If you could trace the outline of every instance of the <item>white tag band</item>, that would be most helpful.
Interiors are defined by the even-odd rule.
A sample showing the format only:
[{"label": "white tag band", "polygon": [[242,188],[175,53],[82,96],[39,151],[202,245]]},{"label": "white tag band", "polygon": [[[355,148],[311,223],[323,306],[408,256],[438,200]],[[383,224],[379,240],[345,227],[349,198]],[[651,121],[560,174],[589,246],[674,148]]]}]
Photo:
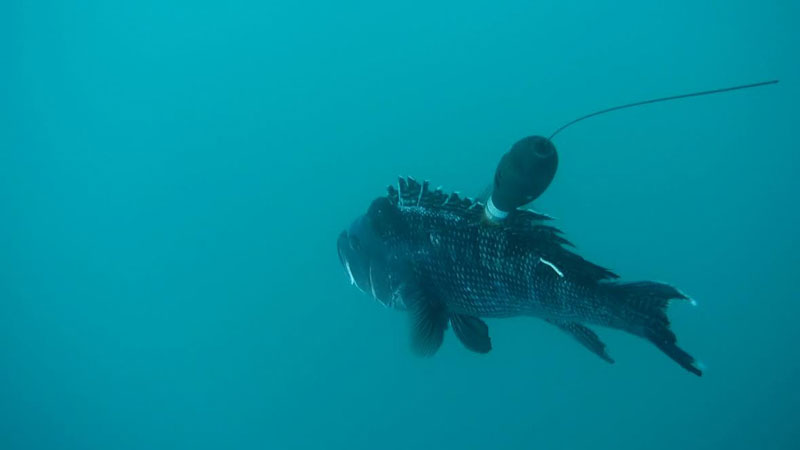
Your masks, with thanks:
[{"label": "white tag band", "polygon": [[502,221],[507,217],[509,213],[501,210],[496,207],[493,202],[492,198],[490,197],[486,205],[485,210],[485,214],[488,219],[494,221]]}]

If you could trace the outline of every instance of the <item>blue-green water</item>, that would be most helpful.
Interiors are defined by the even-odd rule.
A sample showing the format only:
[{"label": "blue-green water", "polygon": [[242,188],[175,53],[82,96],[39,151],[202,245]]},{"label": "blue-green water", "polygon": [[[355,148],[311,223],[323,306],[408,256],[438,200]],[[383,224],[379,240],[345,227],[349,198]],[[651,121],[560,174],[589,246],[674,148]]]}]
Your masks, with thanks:
[{"label": "blue-green water", "polygon": [[[0,448],[5,449],[652,449],[785,449],[800,447],[798,248],[798,129],[800,8],[795,1],[447,2],[45,2],[10,0],[0,5]],[[485,357],[468,352],[450,334],[434,359],[418,359],[409,352],[405,316],[383,308],[350,286],[334,251],[337,234],[401,173],[475,195],[490,181],[497,159],[521,136],[548,133],[568,119],[615,103],[781,77],[777,86],[657,105],[596,117],[558,135],[561,164],[556,180],[535,208],[553,214],[583,255],[632,279],[656,279],[673,283],[697,299],[700,306],[672,305],[671,314],[681,345],[707,365],[704,378],[692,377],[646,341],[612,330],[599,330],[617,364],[607,365],[556,329],[534,319],[489,320],[495,350]]]}]

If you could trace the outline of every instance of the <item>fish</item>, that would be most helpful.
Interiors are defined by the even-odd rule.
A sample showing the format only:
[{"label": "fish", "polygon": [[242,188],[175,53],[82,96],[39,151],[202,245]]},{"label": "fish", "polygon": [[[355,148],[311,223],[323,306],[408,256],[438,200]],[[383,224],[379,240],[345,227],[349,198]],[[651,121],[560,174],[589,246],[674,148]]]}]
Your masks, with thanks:
[{"label": "fish", "polygon": [[449,327],[466,349],[483,354],[490,352],[493,346],[485,320],[524,316],[539,318],[558,328],[606,362],[614,363],[601,339],[590,327],[597,326],[621,330],[649,341],[688,372],[701,377],[702,371],[694,357],[679,347],[667,314],[667,307],[673,301],[690,302],[690,298],[671,285],[652,281],[621,282],[617,274],[578,255],[561,230],[551,225],[552,217],[529,209],[516,209],[501,223],[487,222],[482,201],[432,188],[427,180],[421,183],[410,177],[400,177],[396,186],[390,184],[385,195],[373,200],[366,213],[356,218],[347,230],[340,232],[337,241],[338,257],[351,284],[388,308],[405,312],[410,318],[410,347],[419,356],[432,356],[438,351]]}]

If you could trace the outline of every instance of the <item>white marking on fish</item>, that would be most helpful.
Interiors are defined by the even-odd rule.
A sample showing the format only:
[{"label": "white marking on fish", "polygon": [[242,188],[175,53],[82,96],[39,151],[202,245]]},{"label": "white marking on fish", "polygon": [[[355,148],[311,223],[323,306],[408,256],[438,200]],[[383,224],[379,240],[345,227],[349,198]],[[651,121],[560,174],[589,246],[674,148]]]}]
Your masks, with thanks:
[{"label": "white marking on fish", "polygon": [[398,177],[398,202],[399,206],[403,206],[404,202],[403,201],[403,190],[401,189],[400,178],[402,178],[403,177]]},{"label": "white marking on fish", "polygon": [[564,277],[563,273],[552,263],[545,259],[540,257],[539,260],[543,263],[550,267],[550,268],[554,270],[559,277]]},{"label": "white marking on fish", "polygon": [[356,279],[353,275],[353,271],[350,268],[350,261],[349,261],[345,259],[344,262],[344,266],[346,270],[347,268],[347,274],[350,275],[350,284],[356,287],[359,287],[356,283]]},{"label": "white marking on fish", "polygon": [[374,284],[372,273],[372,265],[370,264],[368,273],[370,286],[371,291],[372,295],[375,300],[378,300],[375,289]]}]

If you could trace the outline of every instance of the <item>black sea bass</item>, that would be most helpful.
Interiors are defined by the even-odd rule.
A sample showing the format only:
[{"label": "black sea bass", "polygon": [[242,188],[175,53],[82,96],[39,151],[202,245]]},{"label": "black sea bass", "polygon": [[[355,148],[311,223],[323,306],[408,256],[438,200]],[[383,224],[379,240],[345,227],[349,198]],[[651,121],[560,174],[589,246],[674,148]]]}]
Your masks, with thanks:
[{"label": "black sea bass", "polygon": [[385,305],[408,312],[411,319],[411,340],[414,351],[422,355],[433,355],[441,345],[448,325],[466,348],[479,353],[488,353],[492,348],[487,325],[482,319],[521,316],[538,317],[558,327],[607,362],[613,362],[605,349],[605,345],[588,326],[595,325],[619,329],[648,340],[685,369],[699,377],[702,373],[694,358],[678,346],[666,312],[670,300],[689,301],[687,297],[672,286],[655,282],[620,283],[611,271],[587,261],[567,248],[570,244],[557,229],[547,224],[549,217],[522,208],[542,194],[553,179],[558,165],[558,154],[552,139],[563,130],[583,120],[610,112],[655,103],[741,90],[776,84],[777,80],[645,100],[604,109],[579,117],[564,124],[547,137],[529,136],[519,141],[502,157],[495,173],[493,191],[486,203],[430,189],[427,182],[421,184],[410,178],[399,180],[397,188],[390,186],[387,195],[373,201],[366,214],[358,218],[338,239],[339,257],[352,284]]},{"label": "black sea bass", "polygon": [[649,340],[687,371],[701,375],[693,357],[678,347],[665,311],[671,300],[688,301],[687,297],[669,285],[653,282],[619,283],[611,271],[587,261],[568,249],[569,244],[558,229],[547,225],[548,217],[528,210],[514,210],[501,223],[490,223],[484,216],[485,204],[430,188],[428,184],[400,178],[397,188],[389,186],[387,196],[375,199],[366,214],[358,218],[338,239],[338,251],[341,262],[352,283],[365,293],[387,306],[408,312],[411,319],[411,341],[413,350],[420,355],[433,355],[442,343],[448,324],[464,346],[473,352],[486,353],[492,350],[488,327],[482,319],[521,316],[538,317],[558,327],[604,360],[612,362],[603,343],[588,326],[597,325],[619,329]]}]

